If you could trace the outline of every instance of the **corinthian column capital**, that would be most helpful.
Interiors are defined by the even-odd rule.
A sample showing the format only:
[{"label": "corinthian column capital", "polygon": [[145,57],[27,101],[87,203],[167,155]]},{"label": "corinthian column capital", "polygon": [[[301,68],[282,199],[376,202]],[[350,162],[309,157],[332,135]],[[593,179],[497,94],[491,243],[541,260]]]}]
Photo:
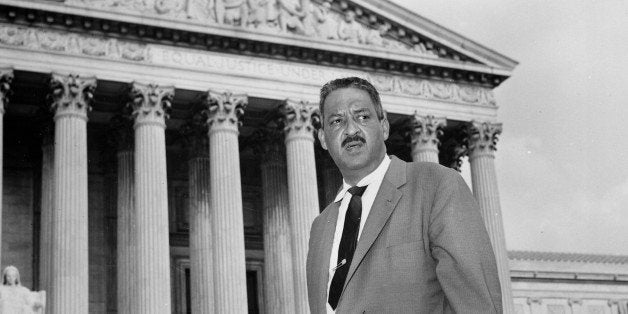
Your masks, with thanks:
[{"label": "corinthian column capital", "polygon": [[131,100],[128,106],[132,107],[132,115],[135,120],[135,127],[145,124],[150,124],[160,126],[165,128],[165,119],[168,118],[167,110],[169,110],[171,106],[171,102],[174,96],[174,86],[159,86],[155,84],[144,84],[136,82],[133,82],[131,86],[130,96]]},{"label": "corinthian column capital", "polygon": [[55,120],[63,116],[75,116],[87,120],[87,111],[91,109],[90,105],[93,99],[93,94],[96,87],[96,77],[80,77],[76,74],[64,75],[53,73],[51,76],[50,86],[51,90],[50,97],[52,101],[51,107],[55,115]]},{"label": "corinthian column capital", "polygon": [[502,131],[502,124],[500,123],[484,122],[472,121],[468,131],[469,138],[468,139],[468,146],[469,158],[473,159],[475,157],[481,155],[488,155],[492,156],[495,150],[499,135]]},{"label": "corinthian column capital", "polygon": [[206,103],[207,107],[207,123],[209,126],[209,132],[217,130],[229,130],[238,133],[238,128],[241,124],[240,120],[248,103],[248,96],[244,94],[234,94],[228,91],[224,92],[218,92],[209,90],[207,93]]},{"label": "corinthian column capital", "polygon": [[11,92],[11,84],[14,77],[13,73],[13,69],[9,68],[0,68],[0,114],[4,114],[6,107],[9,102],[9,96]]},{"label": "corinthian column capital", "polygon": [[284,131],[286,135],[286,142],[294,138],[304,138],[312,141],[314,140],[313,133],[320,125],[320,112],[317,106],[306,101],[300,101],[289,99],[287,99],[280,108],[282,115],[282,121],[284,125]]},{"label": "corinthian column capital", "polygon": [[413,151],[422,150],[430,150],[438,152],[438,147],[440,144],[439,136],[443,134],[442,128],[446,126],[446,118],[437,118],[432,115],[422,116],[416,113],[415,113],[411,121],[411,139]]}]

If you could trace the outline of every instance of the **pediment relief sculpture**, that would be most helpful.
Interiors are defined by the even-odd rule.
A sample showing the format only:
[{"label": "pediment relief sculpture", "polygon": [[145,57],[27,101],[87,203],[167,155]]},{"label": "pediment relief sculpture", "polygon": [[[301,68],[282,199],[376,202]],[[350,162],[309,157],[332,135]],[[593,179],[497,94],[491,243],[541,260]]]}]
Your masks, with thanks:
[{"label": "pediment relief sculpture", "polygon": [[450,54],[443,48],[437,48],[433,41],[414,35],[408,35],[404,29],[393,29],[390,23],[373,14],[365,14],[362,9],[350,5],[345,2],[335,5],[333,0],[320,0],[316,1],[306,0],[65,0],[67,5],[96,8],[124,12],[129,12],[194,22],[211,25],[225,25],[274,34],[278,33],[302,36],[321,40],[340,41],[352,44],[386,49],[429,58],[449,58],[460,61],[461,56],[457,54]]}]

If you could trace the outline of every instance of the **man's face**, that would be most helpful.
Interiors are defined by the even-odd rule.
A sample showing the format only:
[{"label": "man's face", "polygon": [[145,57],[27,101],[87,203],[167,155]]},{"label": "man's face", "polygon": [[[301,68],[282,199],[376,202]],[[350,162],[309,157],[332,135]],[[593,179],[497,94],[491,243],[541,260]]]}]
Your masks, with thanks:
[{"label": "man's face", "polygon": [[323,129],[318,132],[319,139],[323,148],[329,151],[332,158],[344,176],[356,176],[360,179],[378,167],[386,153],[386,148],[384,142],[389,136],[389,125],[386,118],[379,121],[372,101],[367,92],[361,89],[350,87],[335,90],[329,94],[324,103]]}]

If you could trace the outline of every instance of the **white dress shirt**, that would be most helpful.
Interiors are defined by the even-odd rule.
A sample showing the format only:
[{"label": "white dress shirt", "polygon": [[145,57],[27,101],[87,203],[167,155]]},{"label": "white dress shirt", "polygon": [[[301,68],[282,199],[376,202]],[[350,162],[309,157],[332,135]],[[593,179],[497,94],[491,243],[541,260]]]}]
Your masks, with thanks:
[{"label": "white dress shirt", "polygon": [[[391,162],[390,157],[386,155],[378,167],[372,172],[357,183],[357,186],[368,186],[361,197],[362,207],[358,237],[358,242],[375,198],[381,184]],[[343,187],[334,200],[335,203],[341,201],[339,208],[338,217],[335,230],[329,266],[329,273],[327,287],[327,296],[329,295],[329,291],[337,263],[339,245],[341,240],[346,212],[352,195],[347,190],[352,187],[343,180]],[[334,314],[335,312],[327,302],[326,305],[328,314]],[[348,267],[351,265],[345,265],[341,267]]]}]

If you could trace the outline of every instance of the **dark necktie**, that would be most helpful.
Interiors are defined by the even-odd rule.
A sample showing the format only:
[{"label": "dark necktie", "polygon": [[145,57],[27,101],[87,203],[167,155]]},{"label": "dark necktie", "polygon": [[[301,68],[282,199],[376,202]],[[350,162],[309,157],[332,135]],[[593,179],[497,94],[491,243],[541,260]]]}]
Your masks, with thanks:
[{"label": "dark necktie", "polygon": [[362,207],[361,197],[367,186],[362,187],[354,186],[347,191],[352,195],[346,212],[342,235],[338,250],[338,263],[330,287],[328,301],[332,308],[336,309],[348,272],[357,245]]}]

